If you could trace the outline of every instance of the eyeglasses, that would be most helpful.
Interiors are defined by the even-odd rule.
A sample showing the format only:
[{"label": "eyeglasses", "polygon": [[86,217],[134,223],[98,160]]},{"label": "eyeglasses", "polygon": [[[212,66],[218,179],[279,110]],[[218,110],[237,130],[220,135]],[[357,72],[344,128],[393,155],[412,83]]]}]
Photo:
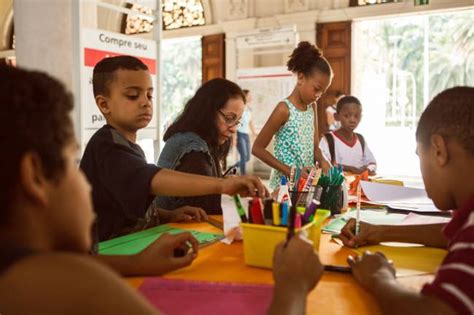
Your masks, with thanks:
[{"label": "eyeglasses", "polygon": [[237,128],[240,128],[242,125],[243,124],[239,121],[241,120],[237,120],[234,115],[227,115],[220,110],[218,110],[219,114],[223,117],[224,121],[224,122],[228,127],[232,127],[237,126]]}]

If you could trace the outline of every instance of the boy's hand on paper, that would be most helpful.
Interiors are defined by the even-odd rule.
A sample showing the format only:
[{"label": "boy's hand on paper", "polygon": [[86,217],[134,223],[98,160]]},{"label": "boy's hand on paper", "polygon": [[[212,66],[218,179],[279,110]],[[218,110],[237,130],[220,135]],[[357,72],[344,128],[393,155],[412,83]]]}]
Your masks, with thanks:
[{"label": "boy's hand on paper", "polygon": [[188,206],[184,206],[173,210],[168,210],[160,209],[159,213],[160,219],[160,223],[175,222],[184,222],[195,221],[199,222],[203,221],[207,221],[207,216],[206,212],[202,209],[197,207]]},{"label": "boy's hand on paper", "polygon": [[222,186],[222,194],[233,195],[238,194],[244,197],[253,197],[258,196],[262,197],[266,197],[270,194],[267,189],[263,184],[259,178],[255,176],[230,176],[223,179]]},{"label": "boy's hand on paper", "polygon": [[375,244],[379,243],[377,240],[376,233],[377,229],[375,225],[369,224],[364,222],[360,222],[360,227],[359,234],[355,236],[355,232],[356,220],[352,218],[344,225],[339,236],[345,246],[351,247],[362,246],[368,244]]},{"label": "boy's hand on paper", "polygon": [[323,272],[323,267],[317,255],[314,250],[311,242],[301,236],[296,236],[291,238],[285,249],[284,242],[280,243],[275,250],[273,260],[273,276],[275,281],[275,285],[285,289],[288,294],[298,292],[306,294],[314,288],[319,280]]},{"label": "boy's hand on paper", "polygon": [[373,253],[367,251],[361,256],[349,256],[347,260],[348,264],[351,266],[353,275],[358,282],[364,287],[370,291],[375,290],[380,282],[395,280],[395,269],[392,262],[387,260],[383,253],[379,252]]},{"label": "boy's hand on paper", "polygon": [[[135,260],[143,274],[152,275],[162,275],[177,269],[190,265],[197,256],[199,243],[190,232],[186,232],[173,235],[165,233],[136,256]],[[181,257],[174,257],[175,249],[185,249],[185,254]],[[188,251],[191,247],[192,251]]]}]

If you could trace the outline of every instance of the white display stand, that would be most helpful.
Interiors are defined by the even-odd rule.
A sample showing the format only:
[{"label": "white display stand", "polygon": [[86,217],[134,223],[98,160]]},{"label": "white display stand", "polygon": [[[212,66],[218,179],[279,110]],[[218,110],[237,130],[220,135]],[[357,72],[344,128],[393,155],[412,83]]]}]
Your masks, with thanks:
[{"label": "white display stand", "polygon": [[[257,29],[253,31],[239,34],[235,37],[236,47],[236,59],[237,71],[236,82],[243,89],[248,89],[252,95],[253,99],[250,105],[252,110],[252,118],[257,134],[261,130],[278,103],[291,94],[294,87],[296,78],[285,66],[281,65],[269,67],[240,68],[239,61],[239,53],[244,53],[261,56],[272,54],[291,54],[292,50],[297,46],[298,40],[298,35],[295,25],[289,26]],[[270,168],[265,164],[252,156],[247,166],[248,171],[260,176],[264,178],[269,176]],[[237,152],[230,158],[236,161],[240,160]],[[269,144],[269,150],[272,151],[272,144]]]},{"label": "white display stand", "polygon": [[[93,29],[82,29],[80,40],[80,53],[81,57],[80,70],[80,96],[81,110],[82,132],[82,143],[84,147],[92,135],[105,124],[105,119],[96,106],[93,94],[92,81],[93,68],[99,61],[107,57],[122,55],[130,55],[138,58],[148,66],[154,88],[154,94],[153,99],[157,100],[157,88],[158,84],[157,73],[158,69],[156,45],[155,41],[116,33]],[[139,131],[138,135],[138,139],[157,139],[157,106],[155,101],[153,107],[153,118],[147,128]]]},{"label": "white display stand", "polygon": [[284,67],[260,67],[262,68],[240,69],[237,70],[237,84],[243,89],[248,89],[252,95],[253,99],[251,104],[253,121],[256,131],[260,131],[271,114],[276,105],[289,95],[291,94],[296,82],[295,76]]}]

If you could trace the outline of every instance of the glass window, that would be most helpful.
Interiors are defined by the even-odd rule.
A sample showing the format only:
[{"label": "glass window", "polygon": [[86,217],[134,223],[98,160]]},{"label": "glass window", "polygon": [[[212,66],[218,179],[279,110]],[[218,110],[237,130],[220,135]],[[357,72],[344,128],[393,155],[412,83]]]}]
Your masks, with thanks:
[{"label": "glass window", "polygon": [[205,25],[205,21],[204,10],[201,0],[164,0],[162,5],[163,25],[163,30],[179,29],[177,28]]},{"label": "glass window", "polygon": [[[160,120],[161,139],[167,127],[172,123],[182,110],[188,99],[192,97],[201,84],[202,78],[202,63],[201,58],[202,54],[201,41],[201,37],[186,37],[188,38],[162,40],[161,53],[163,60],[162,64],[163,68],[161,73],[162,77],[160,116]],[[144,151],[148,162],[155,163],[154,154],[155,150],[153,141],[149,139],[145,139],[138,142]],[[164,144],[163,141],[160,146],[162,148]]]},{"label": "glass window", "polygon": [[363,134],[377,158],[379,172],[383,174],[396,174],[410,176],[420,176],[417,157],[415,153],[416,145],[415,136],[416,124],[424,108],[435,95],[450,87],[461,85],[474,86],[474,34],[471,27],[474,23],[474,9],[447,13],[421,15],[355,22],[353,26],[353,80],[352,93],[361,100],[363,107],[363,118],[357,131]]},{"label": "glass window", "polygon": [[398,2],[402,2],[399,0],[350,0],[350,6],[361,6],[377,4],[389,3]]},{"label": "glass window", "polygon": [[[168,30],[177,29],[185,27],[201,26],[206,24],[203,4],[202,4],[201,0],[164,0],[162,3],[162,26],[163,30]],[[153,28],[153,22],[143,16],[128,14],[122,23],[122,32],[126,34],[150,33]],[[145,6],[142,5],[136,4],[127,4],[127,8],[140,13],[150,16],[154,14],[153,10]]]},{"label": "glass window", "polygon": [[[125,27],[124,34],[132,34],[147,33],[152,31],[153,27],[153,23],[149,19],[143,18],[138,15],[127,15],[125,22]],[[141,5],[135,3],[135,4],[128,5],[131,10],[151,16],[154,14],[152,9],[145,6]]]},{"label": "glass window", "polygon": [[161,108],[162,118],[162,130],[165,130],[175,119],[182,110],[188,99],[192,97],[201,84],[202,78],[202,58],[201,37],[187,37],[189,38],[162,40],[162,47],[163,68],[162,77],[162,104]]}]

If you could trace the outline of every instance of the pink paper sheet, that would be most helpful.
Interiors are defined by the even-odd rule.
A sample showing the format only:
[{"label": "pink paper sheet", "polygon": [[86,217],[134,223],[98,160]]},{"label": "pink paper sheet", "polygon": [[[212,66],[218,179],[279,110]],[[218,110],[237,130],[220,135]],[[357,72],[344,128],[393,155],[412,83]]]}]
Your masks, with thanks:
[{"label": "pink paper sheet", "polygon": [[163,314],[169,315],[174,314],[184,315],[191,314],[207,314],[250,315],[265,314],[270,304],[272,295],[273,285],[244,284],[212,282],[164,279],[160,278],[147,278],[138,290],[146,297],[146,299],[150,302]]}]

